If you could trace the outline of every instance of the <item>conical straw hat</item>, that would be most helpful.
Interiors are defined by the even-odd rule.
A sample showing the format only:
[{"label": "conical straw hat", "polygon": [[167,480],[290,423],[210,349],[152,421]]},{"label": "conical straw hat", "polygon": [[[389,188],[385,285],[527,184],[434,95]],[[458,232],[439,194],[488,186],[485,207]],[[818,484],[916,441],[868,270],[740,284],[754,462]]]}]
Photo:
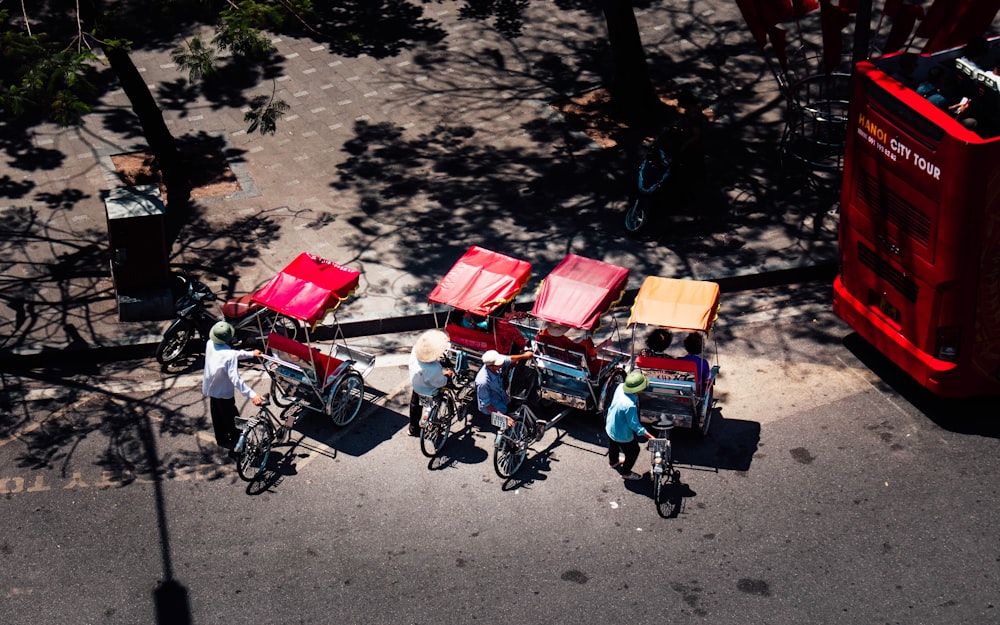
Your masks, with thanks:
[{"label": "conical straw hat", "polygon": [[429,330],[420,336],[415,343],[414,350],[416,357],[420,362],[429,363],[436,361],[445,353],[450,344],[449,339],[447,334],[439,330]]}]

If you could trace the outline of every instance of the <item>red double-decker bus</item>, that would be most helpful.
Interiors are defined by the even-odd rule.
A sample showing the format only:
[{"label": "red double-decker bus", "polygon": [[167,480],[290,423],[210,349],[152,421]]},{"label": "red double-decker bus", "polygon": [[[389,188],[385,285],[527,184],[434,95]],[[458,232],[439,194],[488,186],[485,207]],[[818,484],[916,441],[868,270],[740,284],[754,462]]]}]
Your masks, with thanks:
[{"label": "red double-decker bus", "polygon": [[[914,81],[907,87],[900,71],[900,54],[857,64],[846,140],[839,238],[841,267],[834,285],[834,311],[861,336],[926,388],[941,397],[967,397],[1000,394],[1000,138],[990,135],[989,125],[960,120],[946,107],[959,102],[970,85],[979,87],[987,106],[1000,106],[1000,76],[964,59],[964,49],[958,48],[919,57]],[[914,85],[940,76],[940,106],[915,92]],[[998,40],[992,40],[990,53],[999,58]]]}]

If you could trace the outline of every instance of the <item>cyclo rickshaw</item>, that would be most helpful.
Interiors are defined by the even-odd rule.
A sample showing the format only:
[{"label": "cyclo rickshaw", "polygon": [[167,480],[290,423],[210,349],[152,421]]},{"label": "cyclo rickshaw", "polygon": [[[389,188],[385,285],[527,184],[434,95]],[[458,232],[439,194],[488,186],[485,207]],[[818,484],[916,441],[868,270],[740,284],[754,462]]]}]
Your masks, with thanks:
[{"label": "cyclo rickshaw", "polygon": [[[642,371],[650,382],[638,395],[639,420],[658,435],[647,444],[651,457],[654,500],[659,506],[662,482],[676,479],[669,434],[674,427],[688,428],[703,437],[708,432],[714,406],[714,387],[720,366],[709,364],[698,348],[706,344],[718,316],[720,299],[720,286],[713,282],[655,277],[646,277],[637,294],[627,324],[632,330],[632,368]],[[689,353],[678,358],[667,354],[672,336],[676,332],[686,333],[683,348]],[[651,346],[650,333],[663,329],[668,332],[655,349],[640,349],[641,345]],[[637,336],[639,327],[647,329],[643,336]]]},{"label": "cyclo rickshaw", "polygon": [[[241,476],[251,479],[260,473],[266,465],[272,442],[288,432],[305,410],[289,410],[296,407],[326,414],[336,426],[345,426],[359,414],[364,395],[364,377],[374,368],[375,356],[348,345],[336,317],[336,309],[358,288],[360,272],[303,252],[253,296],[254,302],[297,321],[304,329],[305,343],[272,331],[266,338],[264,369],[271,380],[271,396],[278,405],[286,406],[284,424],[271,423],[268,411],[249,419],[237,419],[241,436],[236,448],[238,469]],[[319,347],[309,344],[316,339],[318,325],[333,325],[334,336],[325,353]]]},{"label": "cyclo rickshaw", "polygon": [[435,396],[418,396],[422,405],[429,413],[427,423],[421,430],[421,449],[426,456],[433,457],[439,453],[449,435],[456,417],[466,417],[468,400],[474,399],[474,377],[482,365],[482,355],[490,349],[506,355],[523,351],[528,341],[508,319],[515,314],[508,308],[530,278],[530,263],[473,245],[452,266],[428,297],[430,303],[447,307],[442,324],[438,322],[438,310],[434,311],[435,325],[444,329],[450,342],[446,357],[455,371],[448,386]]},{"label": "cyclo rickshaw", "polygon": [[[495,442],[494,465],[499,477],[509,477],[519,469],[525,458],[528,447],[542,432],[575,410],[604,414],[616,388],[624,378],[630,354],[608,347],[619,342],[617,323],[612,329],[609,340],[595,346],[592,335],[600,327],[602,317],[623,297],[629,273],[627,268],[569,253],[542,281],[527,321],[520,323],[532,331],[533,368],[536,375],[529,388],[511,394],[522,400],[509,421],[504,415],[494,414],[491,422],[500,429]],[[563,409],[538,429],[538,421],[530,402],[561,404]],[[575,339],[570,338],[571,332],[584,335]]]},{"label": "cyclo rickshaw", "polygon": [[430,294],[428,298],[431,303],[449,307],[443,325],[451,343],[449,353],[455,357],[456,371],[470,369],[473,377],[482,364],[482,354],[491,349],[505,355],[522,351],[528,343],[521,332],[509,322],[514,315],[508,308],[530,278],[531,263],[472,245],[456,262]]}]

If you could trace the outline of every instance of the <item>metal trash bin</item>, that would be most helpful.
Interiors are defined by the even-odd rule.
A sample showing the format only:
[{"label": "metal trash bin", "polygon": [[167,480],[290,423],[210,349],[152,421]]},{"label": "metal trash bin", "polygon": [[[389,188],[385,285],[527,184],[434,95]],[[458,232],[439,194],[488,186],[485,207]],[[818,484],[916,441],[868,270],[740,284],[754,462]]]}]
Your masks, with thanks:
[{"label": "metal trash bin", "polygon": [[171,291],[168,252],[166,238],[166,211],[159,189],[156,185],[139,185],[130,187],[117,188],[104,192],[111,257],[111,269],[120,321],[167,319],[174,314],[174,303]]}]

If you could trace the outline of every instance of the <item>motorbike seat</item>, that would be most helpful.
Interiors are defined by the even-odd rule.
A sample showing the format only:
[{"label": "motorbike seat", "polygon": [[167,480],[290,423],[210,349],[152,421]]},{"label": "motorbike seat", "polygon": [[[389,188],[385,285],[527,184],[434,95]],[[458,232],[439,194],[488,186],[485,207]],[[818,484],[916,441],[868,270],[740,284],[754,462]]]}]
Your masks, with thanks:
[{"label": "motorbike seat", "polygon": [[252,300],[254,294],[251,293],[237,298],[231,298],[224,303],[222,307],[222,311],[227,320],[231,320],[240,319],[259,307],[259,304],[254,303]]}]

